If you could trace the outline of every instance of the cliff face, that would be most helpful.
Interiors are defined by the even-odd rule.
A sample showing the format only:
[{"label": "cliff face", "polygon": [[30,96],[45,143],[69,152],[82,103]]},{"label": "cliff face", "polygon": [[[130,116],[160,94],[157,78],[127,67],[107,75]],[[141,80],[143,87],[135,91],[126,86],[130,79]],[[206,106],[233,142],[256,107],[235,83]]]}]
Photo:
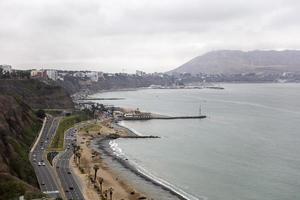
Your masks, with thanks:
[{"label": "cliff face", "polygon": [[86,80],[81,80],[77,78],[73,77],[65,77],[65,81],[58,81],[58,83],[61,87],[65,88],[68,92],[72,94],[77,92],[83,89],[88,89],[91,91],[95,92],[103,90],[117,89],[132,88],[147,87],[153,84],[163,85],[170,84],[171,84],[173,80],[169,77],[149,76],[142,77],[136,76],[130,76],[119,74],[114,75],[116,76],[112,76],[104,75],[103,79],[102,79],[97,82],[93,82]]},{"label": "cliff face", "polygon": [[38,80],[34,80],[0,80],[0,94],[3,94],[15,96],[27,103],[31,107],[35,109],[41,108],[42,109],[69,109],[74,107],[72,100],[67,92],[61,87],[50,82],[42,82]]},{"label": "cliff face", "polygon": [[20,195],[32,193],[39,194],[39,190],[37,188],[37,182],[34,171],[29,161],[28,155],[30,150],[30,148],[41,127],[41,121],[37,119],[30,107],[17,98],[6,95],[0,95],[0,172],[0,199],[9,199]]}]

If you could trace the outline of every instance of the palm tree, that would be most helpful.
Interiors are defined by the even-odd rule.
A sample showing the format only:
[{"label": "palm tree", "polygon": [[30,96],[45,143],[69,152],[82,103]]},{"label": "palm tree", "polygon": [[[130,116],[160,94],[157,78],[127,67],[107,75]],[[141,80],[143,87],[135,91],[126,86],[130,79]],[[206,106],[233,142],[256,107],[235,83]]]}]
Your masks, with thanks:
[{"label": "palm tree", "polygon": [[74,160],[76,163],[76,145],[73,146],[73,148]]},{"label": "palm tree", "polygon": [[107,192],[109,191],[105,190],[104,193],[105,200],[107,200]]},{"label": "palm tree", "polygon": [[82,153],[78,152],[77,151],[76,156],[78,159],[78,165],[80,165],[80,162],[81,154]]},{"label": "palm tree", "polygon": [[89,175],[89,180],[92,184],[93,180],[93,176],[91,175]]},{"label": "palm tree", "polygon": [[93,170],[94,168],[95,173],[94,174],[94,184],[96,181],[97,171],[99,170],[99,166],[98,165],[94,165]]},{"label": "palm tree", "polygon": [[112,200],[113,190],[113,188],[110,188],[109,191],[110,196],[110,200]]},{"label": "palm tree", "polygon": [[98,181],[100,186],[100,191],[102,195],[102,186],[104,179],[102,177],[98,177]]}]

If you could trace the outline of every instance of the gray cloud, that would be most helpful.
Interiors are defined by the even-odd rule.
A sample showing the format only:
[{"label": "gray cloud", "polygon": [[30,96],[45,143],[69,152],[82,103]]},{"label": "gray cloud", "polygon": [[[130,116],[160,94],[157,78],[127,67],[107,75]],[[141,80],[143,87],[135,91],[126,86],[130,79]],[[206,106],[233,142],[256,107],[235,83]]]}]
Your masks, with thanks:
[{"label": "gray cloud", "polygon": [[165,71],[175,67],[194,57],[211,50],[222,49],[240,49],[244,50],[261,49],[300,49],[299,35],[300,31],[298,10],[300,9],[300,2],[295,0],[254,0],[250,1],[244,0],[183,0],[112,0],[108,1],[94,0],[26,0],[0,0],[0,63],[7,63],[19,68],[41,67],[75,69],[84,69],[110,71],[120,71],[125,68],[128,72],[132,72],[136,69],[141,69],[149,72],[156,71]]}]

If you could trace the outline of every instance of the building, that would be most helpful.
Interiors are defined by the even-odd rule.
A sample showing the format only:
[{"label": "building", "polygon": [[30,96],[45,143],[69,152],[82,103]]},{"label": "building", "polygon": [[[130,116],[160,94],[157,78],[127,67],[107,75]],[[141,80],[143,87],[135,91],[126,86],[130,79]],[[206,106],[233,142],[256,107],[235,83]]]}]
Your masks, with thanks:
[{"label": "building", "polygon": [[79,78],[84,78],[85,77],[85,73],[80,71],[78,71],[74,73],[73,76]]},{"label": "building", "polygon": [[98,82],[99,77],[98,72],[92,71],[90,72],[86,72],[86,77],[88,78],[93,82]]},{"label": "building", "polygon": [[147,73],[142,71],[136,70],[136,75],[139,76],[145,76],[146,74]]},{"label": "building", "polygon": [[9,65],[0,65],[0,67],[2,70],[2,74],[11,73],[12,71],[12,67]]},{"label": "building", "polygon": [[47,72],[44,70],[39,70],[33,69],[35,70],[31,70],[31,77],[34,78],[47,78],[48,76],[47,77]]},{"label": "building", "polygon": [[47,77],[52,80],[56,81],[58,78],[58,74],[56,70],[51,70],[53,69],[49,70],[46,70]]},{"label": "building", "polygon": [[152,114],[148,112],[140,112],[138,108],[137,110],[133,111],[134,112],[125,113],[123,119],[126,120],[145,120],[150,119],[152,118]]}]

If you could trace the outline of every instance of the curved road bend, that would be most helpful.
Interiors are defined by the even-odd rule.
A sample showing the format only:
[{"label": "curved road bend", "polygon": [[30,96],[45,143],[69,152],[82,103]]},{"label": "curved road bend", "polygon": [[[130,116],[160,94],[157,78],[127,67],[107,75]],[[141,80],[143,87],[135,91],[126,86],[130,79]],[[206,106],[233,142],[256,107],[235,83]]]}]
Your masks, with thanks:
[{"label": "curved road bend", "polygon": [[[31,156],[30,155],[30,160],[33,166],[42,192],[49,195],[51,197],[55,198],[60,197],[58,186],[55,180],[54,172],[48,161],[44,155],[45,152],[51,142],[52,139],[56,131],[57,127],[59,123],[59,118],[57,118],[47,117],[46,122],[44,129],[41,134],[41,136],[37,144],[33,150]],[[45,166],[37,164],[40,162],[45,163]]]},{"label": "curved road bend", "polygon": [[72,144],[76,136],[75,137],[76,132],[74,128],[70,128],[67,132],[65,136],[65,152],[61,153],[57,160],[56,165],[56,171],[61,182],[63,189],[68,200],[84,200],[83,194],[82,194],[80,189],[71,172],[70,167],[70,160],[73,154],[73,151]]}]

